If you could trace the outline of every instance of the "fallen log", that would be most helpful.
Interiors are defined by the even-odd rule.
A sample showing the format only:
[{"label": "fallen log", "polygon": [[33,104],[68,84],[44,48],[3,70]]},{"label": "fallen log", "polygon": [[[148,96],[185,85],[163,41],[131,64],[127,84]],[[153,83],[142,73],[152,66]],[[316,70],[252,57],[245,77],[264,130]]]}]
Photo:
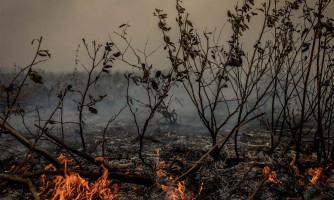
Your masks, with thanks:
[{"label": "fallen log", "polygon": [[0,121],[0,126],[2,126],[2,129],[15,138],[21,143],[29,149],[43,156],[49,161],[57,168],[59,168],[61,165],[58,159],[51,153],[45,149],[36,145],[36,144],[31,143],[28,139],[19,132],[12,127],[7,123],[5,123],[2,121]]},{"label": "fallen log", "polygon": [[11,175],[4,174],[0,173],[0,179],[12,182],[23,184],[27,186],[32,195],[35,200],[40,200],[40,199],[35,188],[30,180],[31,179],[19,177]]},{"label": "fallen log", "polygon": [[[149,187],[155,184],[155,182],[150,178],[136,175],[132,174],[126,174],[115,172],[108,172],[108,178],[110,179],[114,179],[118,180],[122,182],[131,183],[140,185],[144,185]],[[41,170],[33,172],[27,173],[21,175],[22,178],[38,176],[43,174],[54,175],[64,175],[64,169],[60,169],[55,171],[45,170]],[[102,176],[103,172],[92,171],[72,170],[66,170],[71,172],[78,173],[81,177],[86,178],[96,178],[96,179]]]},{"label": "fallen log", "polygon": [[[58,159],[51,154],[50,152],[45,149],[33,144],[25,137],[20,133],[13,128],[8,124],[0,121],[1,124],[3,124],[3,129],[8,133],[14,137],[26,147],[43,156],[48,160],[58,169],[59,169],[61,165]],[[155,183],[152,179],[135,175],[128,175],[117,172],[109,172],[109,178],[118,180],[124,182],[139,184],[147,186],[151,186]],[[49,132],[44,130],[43,132],[50,138],[68,150],[87,160],[95,165],[100,166],[102,162],[96,162],[94,157],[88,154],[81,151],[75,149],[69,145],[63,142],[58,138]],[[102,176],[102,172],[73,171],[77,172],[84,177],[90,178]],[[53,172],[42,170],[41,171],[33,172],[21,177],[26,177],[35,176],[43,172],[49,174],[59,175],[64,174],[63,170]],[[103,162],[104,166],[109,170],[113,171],[116,170],[107,164],[107,163]]]},{"label": "fallen log", "polygon": [[43,131],[43,133],[55,142],[62,146],[64,148],[81,157],[85,159],[91,163],[95,165],[100,166],[102,162],[106,168],[111,171],[115,171],[116,169],[111,166],[107,163],[103,161],[98,160],[97,162],[95,159],[96,158],[82,151],[80,151],[74,148],[69,144],[68,144],[57,137],[50,132],[35,124],[35,126]]}]

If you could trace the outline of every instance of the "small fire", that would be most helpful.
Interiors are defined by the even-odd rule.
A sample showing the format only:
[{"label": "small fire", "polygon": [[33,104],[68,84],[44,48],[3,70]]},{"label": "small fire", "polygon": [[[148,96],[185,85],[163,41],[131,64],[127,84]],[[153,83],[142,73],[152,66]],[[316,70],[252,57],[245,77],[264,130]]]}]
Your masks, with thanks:
[{"label": "small fire", "polygon": [[[309,180],[311,184],[314,184],[317,180],[321,178],[323,169],[324,168],[320,167],[318,168],[314,168],[316,169],[311,168],[306,171],[306,174],[310,176],[310,178]],[[291,161],[290,165],[294,170],[295,175],[298,176],[299,176],[298,183],[302,185],[304,185],[305,184],[303,180],[306,175],[304,176],[300,174],[299,175],[299,170],[295,164],[296,154],[295,155],[294,153],[292,163]],[[313,157],[309,157],[308,159],[312,159],[317,157],[315,156],[311,156]]]},{"label": "small fire", "polygon": [[[107,180],[108,178],[108,170],[101,164],[103,170],[103,174],[97,181],[93,182],[89,182],[81,177],[78,173],[72,172],[68,170],[67,165],[70,161],[66,159],[63,155],[59,155],[58,159],[64,166],[64,176],[56,176],[55,180],[49,181],[45,184],[45,180],[46,176],[44,175],[41,176],[44,187],[39,188],[41,189],[40,195],[52,196],[52,200],[78,199],[113,199],[118,196],[119,186],[116,184],[111,184],[111,181]],[[45,169],[55,169],[53,165],[48,165]],[[103,158],[98,157],[94,161],[103,161]],[[46,189],[50,189],[47,192]]]},{"label": "small fire", "polygon": [[319,178],[320,178],[323,170],[323,168],[319,167],[321,168],[317,168],[313,169],[312,168],[307,171],[307,174],[313,177],[309,180],[313,185]]},{"label": "small fire", "polygon": [[296,158],[296,154],[294,154],[293,157],[293,159],[291,163],[290,162],[290,166],[294,169],[294,173],[297,177],[299,174],[299,170],[297,166],[295,164]]},{"label": "small fire", "polygon": [[156,172],[159,177],[166,177],[167,175],[167,171],[163,169],[164,165],[165,167],[166,165],[165,161],[162,161],[156,164],[156,165],[158,169]]},{"label": "small fire", "polygon": [[271,182],[276,184],[280,184],[282,183],[279,179],[278,181],[276,177],[276,173],[277,172],[273,171],[270,172],[270,168],[267,166],[265,166],[264,169],[264,173],[265,177],[269,172],[271,174],[269,174],[267,182]]},{"label": "small fire", "polygon": [[19,168],[16,168],[19,166],[11,165],[9,169],[4,171],[6,173],[15,172],[16,169],[17,171],[18,172],[22,172],[20,173],[24,172],[27,172],[30,168],[29,164],[28,166],[23,166]]},{"label": "small fire", "polygon": [[[183,180],[181,181],[176,181],[175,185],[169,186],[161,184],[161,186],[162,190],[166,191],[167,196],[166,194],[167,199],[174,200],[180,200],[178,199],[187,200],[194,200],[201,192],[203,188],[203,182],[197,194],[197,195],[191,192],[186,193],[186,182],[187,181]],[[156,164],[157,169],[156,172],[158,177],[165,177],[170,185],[172,184],[175,179],[177,179],[177,177],[175,177],[167,176],[167,171],[164,169],[168,167],[168,166],[166,162],[162,161]],[[158,157],[160,157],[159,149],[158,148],[157,153]]]},{"label": "small fire", "polygon": [[193,199],[192,196],[194,195],[189,196],[185,194],[186,188],[186,183],[184,179],[183,181],[179,181],[178,180],[176,188],[175,186],[174,189],[170,188],[168,190],[168,186],[162,185],[161,186],[163,190],[167,190],[167,193],[168,199],[176,200],[180,199],[184,200]]},{"label": "small fire", "polygon": [[4,172],[8,173],[11,172],[17,167],[14,165],[12,165],[9,169]]}]

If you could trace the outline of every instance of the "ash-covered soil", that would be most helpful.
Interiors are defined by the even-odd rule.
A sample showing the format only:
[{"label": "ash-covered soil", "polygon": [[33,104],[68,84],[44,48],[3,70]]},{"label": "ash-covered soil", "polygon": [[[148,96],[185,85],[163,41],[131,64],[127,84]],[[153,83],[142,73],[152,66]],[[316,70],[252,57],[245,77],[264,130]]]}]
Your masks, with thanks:
[{"label": "ash-covered soil", "polygon": [[[240,158],[235,158],[233,138],[222,149],[222,160],[214,161],[210,155],[200,162],[197,167],[184,178],[186,182],[186,194],[196,199],[246,199],[258,189],[254,199],[334,199],[334,170],[325,166],[317,166],[315,156],[305,148],[305,152],[298,173],[294,170],[293,156],[294,152],[289,151],[283,156],[283,150],[287,148],[281,144],[274,153],[269,154],[271,133],[261,128],[248,127],[241,131],[238,138],[239,142],[238,147]],[[142,176],[151,177],[156,180],[156,184],[148,188],[144,186],[115,181],[121,188],[117,199],[169,199],[168,193],[162,193],[161,185],[169,185],[171,181],[187,171],[211,148],[211,139],[205,128],[192,125],[181,125],[171,126],[155,123],[151,124],[144,141],[143,156],[146,162],[165,171],[167,176],[159,177],[156,172],[144,165],[138,157],[139,141],[138,137],[134,131],[134,124],[119,122],[109,129],[106,133],[105,158],[108,163],[124,173],[132,173]],[[88,145],[88,152],[94,156],[102,156],[102,144],[103,128],[92,128],[85,133]],[[17,199],[32,198],[25,196],[27,189],[20,185],[0,184],[0,199]],[[8,169],[13,165],[18,165],[23,158],[16,159],[2,149],[1,161],[2,169]],[[48,164],[34,155],[29,162],[29,172],[43,169]],[[74,129],[69,128],[64,138],[73,146],[80,147],[80,142]],[[28,151],[4,134],[1,143],[26,153]],[[267,166],[276,173],[275,181],[265,181],[261,186],[260,184],[264,177],[264,168]],[[314,169],[322,167],[321,174],[315,182],[311,184],[312,175],[306,173],[310,169]],[[42,140],[39,145],[56,152],[58,147],[46,140]],[[31,179],[37,188],[42,184],[38,176]],[[85,160],[77,159],[81,166],[85,170]],[[290,139],[288,132],[283,139],[287,145]],[[79,164],[73,161],[70,167],[77,168]],[[67,157],[71,157],[67,152],[59,150],[58,154],[64,153]],[[229,130],[221,133],[221,137],[227,134]],[[93,167],[88,170],[99,170],[98,167]],[[48,179],[53,179],[50,175]],[[161,165],[162,160],[165,164]]]}]

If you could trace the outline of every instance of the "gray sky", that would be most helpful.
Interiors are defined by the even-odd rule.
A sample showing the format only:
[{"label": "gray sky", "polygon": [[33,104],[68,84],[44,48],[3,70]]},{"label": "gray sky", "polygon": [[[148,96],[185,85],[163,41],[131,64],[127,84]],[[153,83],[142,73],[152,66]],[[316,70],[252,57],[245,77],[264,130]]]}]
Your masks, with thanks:
[{"label": "gray sky", "polygon": [[[74,69],[75,52],[83,37],[88,41],[97,40],[103,44],[108,40],[108,32],[117,43],[117,36],[112,32],[121,30],[117,26],[127,22],[132,26],[129,30],[129,36],[132,40],[133,44],[136,48],[142,49],[147,39],[149,40],[148,49],[154,49],[163,44],[160,30],[157,27],[157,18],[153,16],[154,8],[162,9],[168,13],[170,24],[175,27],[176,23],[175,0],[0,0],[0,67],[12,68],[16,64],[20,66],[27,65],[31,60],[33,56],[35,48],[29,44],[35,38],[43,35],[43,49],[49,49],[52,55],[52,59],[38,66],[44,69],[58,71]],[[221,28],[226,21],[226,11],[232,9],[237,0],[184,0],[184,6],[190,14],[190,18],[194,25],[196,30],[201,33],[206,27],[208,31],[213,31],[215,27]],[[256,34],[256,27],[260,24],[262,24],[262,20],[254,20],[252,25],[253,31],[249,31],[247,37],[252,37],[252,34]],[[157,63],[167,56],[161,54],[162,50],[152,57],[152,62]],[[333,16],[334,10],[332,5],[327,11]],[[230,34],[225,34],[224,37],[228,38]],[[79,59],[85,60],[80,55]],[[256,2],[263,2],[260,0],[256,0]],[[309,0],[313,2],[317,0]]]},{"label": "gray sky", "polygon": [[[142,49],[147,37],[149,40],[149,48],[153,49],[161,45],[161,34],[157,27],[157,19],[153,16],[154,8],[162,9],[168,13],[170,18],[170,22],[175,24],[175,0],[0,0],[0,67],[11,67],[15,64],[22,66],[28,64],[31,60],[34,53],[34,47],[30,45],[31,40],[43,35],[43,49],[49,49],[52,54],[52,59],[40,66],[46,70],[62,70],[67,69],[71,70],[74,68],[75,52],[78,45],[83,37],[88,41],[95,39],[102,43],[108,40],[108,32],[113,37],[118,38],[112,33],[119,30],[118,26],[128,21],[131,26],[129,33],[135,46]],[[191,19],[198,30],[203,30],[207,27],[209,30],[213,30],[215,26],[220,27],[226,20],[226,13],[233,5],[231,0],[184,0],[184,5],[191,14]]]}]

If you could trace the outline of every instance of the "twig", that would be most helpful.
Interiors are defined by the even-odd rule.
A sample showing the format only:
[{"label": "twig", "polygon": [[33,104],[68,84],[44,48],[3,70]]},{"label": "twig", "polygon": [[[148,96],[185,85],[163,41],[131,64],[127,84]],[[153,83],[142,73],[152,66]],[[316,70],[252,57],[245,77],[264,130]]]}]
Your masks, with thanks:
[{"label": "twig", "polygon": [[15,138],[21,143],[28,148],[33,150],[35,152],[43,156],[48,160],[54,165],[58,168],[60,166],[61,166],[59,161],[58,161],[56,157],[53,156],[50,152],[43,148],[36,145],[35,146],[25,137],[20,133],[17,131],[7,123],[3,122],[5,121],[0,121],[0,122],[2,126],[9,134]]},{"label": "twig", "polygon": [[[189,170],[181,175],[181,176],[174,180],[173,181],[166,189],[157,196],[158,197],[160,196],[170,189],[170,187],[187,175],[196,168],[199,163],[211,153],[214,149],[228,138],[228,136],[225,136],[225,137],[221,139],[206,153],[197,161],[193,165]],[[242,127],[246,124],[255,119],[265,114],[266,113],[262,113],[260,114],[255,116],[245,121],[238,126],[233,132],[233,133],[240,129]]]},{"label": "twig", "polygon": [[[145,177],[132,174],[127,174],[116,172],[108,172],[108,178],[111,179],[115,179],[123,182],[136,184],[148,186],[152,186],[155,182],[151,179],[149,177]],[[45,170],[41,170],[24,174],[20,177],[26,178],[24,177],[31,177],[38,176],[43,174],[54,175],[64,175],[64,169],[60,169],[55,171]],[[102,176],[103,172],[90,171],[74,170],[66,170],[74,173],[78,173],[81,177],[88,178],[97,178]]]},{"label": "twig", "polygon": [[[43,133],[55,142],[57,143],[63,147],[67,150],[72,152],[77,155],[85,159],[91,163],[96,165],[99,166],[100,166],[101,163],[99,162],[95,162],[95,158],[92,156],[82,151],[80,151],[76,149],[69,144],[64,141],[63,141],[59,138],[55,136],[50,132],[42,127],[39,126],[35,124],[35,126],[43,131]],[[114,170],[108,163],[104,162],[103,161],[104,166],[109,170]]]},{"label": "twig", "polygon": [[31,179],[26,178],[23,178],[11,175],[4,174],[0,173],[0,179],[6,180],[9,181],[23,184],[27,186],[28,186],[28,188],[32,195],[35,200],[40,200],[40,199],[35,188],[30,180]]},{"label": "twig", "polygon": [[248,199],[249,200],[253,200],[256,195],[261,188],[263,184],[264,184],[266,180],[268,180],[270,173],[271,175],[271,170],[269,170],[269,172],[265,174],[263,178],[258,184],[256,188],[252,194]]}]

